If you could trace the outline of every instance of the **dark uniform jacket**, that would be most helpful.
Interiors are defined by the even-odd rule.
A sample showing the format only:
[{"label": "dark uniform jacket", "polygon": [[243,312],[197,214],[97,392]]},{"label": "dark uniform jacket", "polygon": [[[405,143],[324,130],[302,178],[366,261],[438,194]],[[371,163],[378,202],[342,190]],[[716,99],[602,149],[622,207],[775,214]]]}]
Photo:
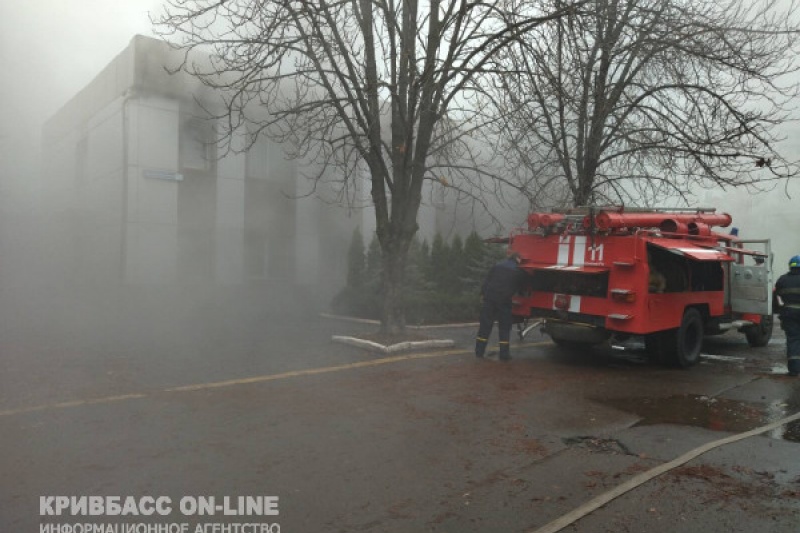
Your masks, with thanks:
[{"label": "dark uniform jacket", "polygon": [[525,274],[518,266],[515,260],[510,258],[494,265],[489,272],[481,288],[481,294],[483,298],[494,303],[501,304],[510,304],[512,296],[521,289]]},{"label": "dark uniform jacket", "polygon": [[782,275],[775,284],[775,294],[783,301],[783,306],[777,309],[780,313],[781,317],[790,317],[800,319],[800,269],[791,269],[789,273]]}]

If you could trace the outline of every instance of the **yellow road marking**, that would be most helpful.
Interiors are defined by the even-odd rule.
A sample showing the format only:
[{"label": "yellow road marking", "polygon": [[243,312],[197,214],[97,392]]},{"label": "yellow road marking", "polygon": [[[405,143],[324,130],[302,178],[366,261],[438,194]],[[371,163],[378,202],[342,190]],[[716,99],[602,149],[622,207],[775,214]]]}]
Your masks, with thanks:
[{"label": "yellow road marking", "polygon": [[77,407],[81,406],[115,402],[131,399],[137,399],[146,397],[146,394],[136,393],[123,395],[113,396],[92,399],[68,401],[57,403],[0,411],[0,416],[5,416],[54,409]]},{"label": "yellow road marking", "polygon": [[[316,375],[377,366],[413,360],[417,360],[472,353],[471,349],[451,350],[400,355],[333,366],[307,369],[243,378],[172,387],[149,393],[135,393],[82,400],[78,400],[0,411],[0,416],[8,416],[54,409],[61,409],[115,402],[133,399],[140,399],[158,393],[188,392],[279,380],[297,377]],[[549,340],[543,342],[520,344],[520,348],[532,347],[550,344]]]}]

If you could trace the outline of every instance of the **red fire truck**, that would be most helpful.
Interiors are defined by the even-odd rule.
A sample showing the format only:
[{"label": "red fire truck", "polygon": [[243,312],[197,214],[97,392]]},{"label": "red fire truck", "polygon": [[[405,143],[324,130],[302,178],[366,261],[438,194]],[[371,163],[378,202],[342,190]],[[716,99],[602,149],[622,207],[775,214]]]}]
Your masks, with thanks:
[{"label": "red fire truck", "polygon": [[733,330],[744,333],[751,347],[766,346],[772,334],[772,258],[769,239],[745,240],[737,238],[736,231],[718,233],[711,228],[730,226],[731,215],[716,213],[714,209],[635,209],[619,207],[596,207],[531,214],[527,220],[527,228],[516,229],[509,238],[509,248],[521,256],[520,266],[529,274],[527,286],[514,300],[513,314],[516,322],[541,321],[543,329],[560,347],[583,347],[633,336],[643,336],[647,351],[661,361],[683,367],[691,366],[699,360],[703,336]]}]

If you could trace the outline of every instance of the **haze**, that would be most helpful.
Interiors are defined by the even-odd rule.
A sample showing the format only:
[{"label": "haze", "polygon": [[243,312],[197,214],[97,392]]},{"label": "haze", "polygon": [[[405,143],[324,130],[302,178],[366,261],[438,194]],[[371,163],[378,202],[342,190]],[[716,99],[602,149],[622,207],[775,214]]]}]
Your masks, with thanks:
[{"label": "haze", "polygon": [[[0,110],[4,119],[0,123],[0,274],[0,286],[6,290],[21,283],[25,285],[38,284],[31,264],[44,259],[46,249],[32,255],[31,249],[40,241],[28,236],[39,221],[26,216],[41,206],[41,190],[48,187],[40,178],[40,142],[42,124],[86,85],[128,45],[135,34],[153,35],[148,13],[160,11],[162,0],[42,0],[31,2],[13,2],[6,0],[0,6],[0,58],[6,74],[0,88]],[[710,202],[721,211],[732,211],[734,222],[747,237],[770,237],[777,240],[776,271],[781,272],[788,257],[800,252],[784,228],[793,225],[791,202],[782,194],[783,186],[769,197],[752,197],[745,192],[698,194],[698,203],[706,205]],[[788,146],[799,145],[793,137],[797,128],[787,128],[789,133]],[[773,200],[779,206],[776,212],[768,207]],[[798,191],[794,184],[788,191]],[[763,217],[768,211],[775,216]]]}]

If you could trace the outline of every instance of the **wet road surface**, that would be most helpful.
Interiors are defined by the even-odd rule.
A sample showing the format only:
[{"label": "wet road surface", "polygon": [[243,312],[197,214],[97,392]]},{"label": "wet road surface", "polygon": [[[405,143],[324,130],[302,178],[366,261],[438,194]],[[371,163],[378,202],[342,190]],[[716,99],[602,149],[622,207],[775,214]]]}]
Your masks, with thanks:
[{"label": "wet road surface", "polygon": [[[614,349],[567,355],[536,332],[514,346],[512,362],[478,361],[470,354],[474,328],[431,329],[426,334],[455,339],[457,348],[389,357],[373,355],[330,341],[331,335],[369,332],[373,327],[288,313],[260,312],[256,301],[247,310],[166,308],[157,313],[79,317],[42,331],[23,317],[4,322],[0,388],[0,532],[40,531],[40,524],[85,522],[120,523],[279,523],[282,532],[533,531],[630,478],[708,442],[759,426],[800,411],[800,381],[781,376],[785,345],[779,330],[769,347],[750,350],[742,336],[732,334],[706,339],[703,363],[686,371],[649,364],[636,341]],[[800,523],[800,466],[797,424],[713,450],[618,498],[563,531],[721,532],[744,531],[796,532]],[[40,495],[169,496],[174,503],[187,496],[278,495],[279,516],[182,516],[176,507],[168,517],[40,517]]]}]

